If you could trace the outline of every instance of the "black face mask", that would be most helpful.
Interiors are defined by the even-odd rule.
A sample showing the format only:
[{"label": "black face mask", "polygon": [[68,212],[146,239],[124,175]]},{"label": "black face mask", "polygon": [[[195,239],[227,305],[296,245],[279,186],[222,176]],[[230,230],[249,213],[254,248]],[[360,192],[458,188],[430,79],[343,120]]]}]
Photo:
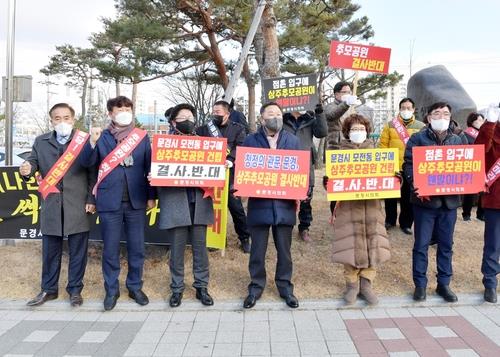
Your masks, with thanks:
[{"label": "black face mask", "polygon": [[192,134],[194,130],[195,126],[194,122],[188,121],[190,120],[186,120],[181,122],[176,122],[176,129],[183,134]]},{"label": "black face mask", "polygon": [[224,116],[220,115],[212,115],[212,120],[215,125],[220,126],[221,126],[224,120]]}]

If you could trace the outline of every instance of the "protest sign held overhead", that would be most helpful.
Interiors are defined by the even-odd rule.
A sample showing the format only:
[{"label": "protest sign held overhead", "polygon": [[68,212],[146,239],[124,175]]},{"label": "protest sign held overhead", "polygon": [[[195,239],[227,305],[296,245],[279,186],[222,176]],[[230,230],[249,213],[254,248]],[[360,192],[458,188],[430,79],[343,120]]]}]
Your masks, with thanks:
[{"label": "protest sign held overhead", "polygon": [[301,111],[313,110],[319,101],[317,90],[317,78],[316,74],[308,74],[310,75],[305,75],[290,77],[286,77],[266,79],[262,80],[264,102],[276,102],[281,106],[284,112]]},{"label": "protest sign held overhead", "polygon": [[388,74],[391,51],[390,48],[371,46],[339,41],[331,41],[330,51],[329,66],[333,68],[349,69],[357,71],[365,71],[383,74]]}]

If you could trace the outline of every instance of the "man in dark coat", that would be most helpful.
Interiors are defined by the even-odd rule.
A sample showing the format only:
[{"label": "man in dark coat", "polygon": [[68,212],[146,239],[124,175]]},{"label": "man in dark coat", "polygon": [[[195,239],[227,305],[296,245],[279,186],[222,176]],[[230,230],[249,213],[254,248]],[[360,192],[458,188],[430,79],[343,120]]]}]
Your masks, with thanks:
[{"label": "man in dark coat", "polygon": [[434,233],[437,243],[437,287],[436,291],[446,302],[456,302],[457,298],[449,286],[452,276],[452,255],[453,237],[457,214],[457,209],[461,204],[461,197],[457,195],[423,196],[419,194],[418,187],[414,187],[413,172],[413,147],[422,146],[451,145],[463,145],[461,137],[453,133],[453,128],[450,124],[451,116],[451,106],[443,102],[439,102],[429,106],[427,118],[429,124],[419,132],[412,135],[406,146],[404,158],[403,170],[405,177],[410,185],[412,193],[410,199],[414,212],[414,234],[415,238],[413,250],[413,277],[415,288],[413,297],[415,301],[422,301],[426,299],[428,255],[428,248]]},{"label": "man in dark coat", "polygon": [[[280,295],[289,307],[296,309],[299,305],[298,300],[293,294],[293,285],[291,281],[292,274],[291,239],[293,227],[296,223],[296,200],[249,198],[247,219],[252,239],[249,266],[251,281],[248,287],[248,295],[244,301],[243,308],[252,308],[261,296],[266,284],[265,258],[267,249],[269,230],[271,228],[278,257],[275,276],[275,281]],[[263,105],[260,111],[261,115],[261,128],[255,133],[248,136],[245,140],[243,146],[259,148],[293,150],[300,150],[300,144],[298,138],[283,129],[282,109],[278,104],[272,102]]]},{"label": "man in dark coat", "polygon": [[[74,160],[56,186],[58,192],[52,192],[41,202],[42,262],[42,273],[41,292],[34,298],[28,302],[28,306],[37,306],[58,297],[58,286],[61,264],[63,241],[64,237],[68,238],[69,254],[68,281],[66,289],[70,297],[71,306],[79,306],[84,302],[81,294],[87,259],[88,240],[90,225],[88,214],[95,212],[95,201],[91,192],[96,180],[96,171],[93,167],[86,169]],[[60,103],[53,106],[49,112],[51,123],[54,128],[51,132],[41,135],[36,138],[30,155],[20,167],[20,174],[26,178],[34,175],[38,171],[44,179],[53,166],[65,152],[74,136],[75,110],[66,103]]]},{"label": "man in dark coat", "polygon": [[[147,177],[150,171],[151,163],[151,147],[149,138],[146,134],[132,152],[121,159],[120,163],[103,178],[96,191],[96,205],[100,220],[100,226],[104,244],[102,265],[106,295],[104,301],[104,310],[110,310],[114,308],[120,293],[119,285],[120,263],[120,240],[125,240],[127,244],[128,271],[126,285],[129,291],[129,297],[133,299],[140,305],[146,305],[149,301],[146,295],[142,290],[143,281],[144,247],[144,236],[146,208],[154,208],[156,192],[149,184]],[[111,121],[107,129],[103,131],[101,136],[100,130],[93,131],[80,156],[80,162],[87,167],[100,165],[117,146],[126,140],[135,127],[132,115],[132,102],[128,98],[122,96],[108,100],[107,107]],[[110,161],[105,165],[111,165]]]},{"label": "man in dark coat", "polygon": [[309,181],[309,188],[307,198],[300,202],[299,217],[299,224],[298,226],[300,238],[307,242],[310,241],[309,228],[313,219],[311,203],[315,181],[314,167],[315,161],[313,137],[322,138],[327,136],[328,129],[325,116],[321,104],[317,105],[314,114],[308,112],[301,114],[297,112],[289,113],[285,113],[283,117],[283,128],[296,136],[299,140],[301,149],[311,151],[311,159]]},{"label": "man in dark coat", "polygon": [[212,115],[208,123],[196,129],[196,134],[200,136],[213,137],[223,137],[227,139],[227,143],[228,153],[226,159],[231,162],[230,177],[230,192],[228,196],[228,208],[233,220],[234,227],[240,241],[241,249],[246,253],[250,253],[250,234],[248,230],[246,215],[240,198],[235,196],[232,190],[234,179],[234,163],[236,155],[236,148],[244,143],[246,135],[244,126],[230,120],[230,112],[229,104],[224,101],[218,101],[214,103],[212,110]]}]

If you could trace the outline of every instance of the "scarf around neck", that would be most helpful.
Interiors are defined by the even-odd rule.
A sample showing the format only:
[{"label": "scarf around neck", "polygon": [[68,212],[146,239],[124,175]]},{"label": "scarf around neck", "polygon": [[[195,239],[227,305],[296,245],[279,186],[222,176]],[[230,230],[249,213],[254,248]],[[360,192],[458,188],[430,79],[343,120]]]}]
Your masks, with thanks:
[{"label": "scarf around neck", "polygon": [[128,136],[133,129],[134,129],[135,125],[134,121],[132,121],[129,125],[125,126],[121,126],[117,125],[114,121],[110,121],[112,122],[108,125],[108,129],[118,143],[119,143]]}]

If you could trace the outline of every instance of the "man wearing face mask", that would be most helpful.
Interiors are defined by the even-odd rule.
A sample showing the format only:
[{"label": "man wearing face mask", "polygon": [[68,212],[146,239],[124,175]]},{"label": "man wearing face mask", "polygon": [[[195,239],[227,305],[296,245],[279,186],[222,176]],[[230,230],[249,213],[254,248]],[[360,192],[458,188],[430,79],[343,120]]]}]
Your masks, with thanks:
[{"label": "man wearing face mask", "polygon": [[[275,277],[275,282],[280,295],[289,307],[296,309],[299,305],[298,300],[293,294],[291,247],[293,227],[296,223],[296,200],[248,198],[247,221],[252,239],[249,266],[251,281],[248,287],[248,294],[243,304],[243,308],[252,308],[261,296],[266,284],[266,277],[265,260],[268,242],[269,230],[271,229],[277,253],[277,261]],[[277,103],[271,102],[263,105],[260,111],[261,115],[261,126],[256,133],[248,135],[242,146],[271,149],[300,150],[300,143],[297,137],[283,129],[283,120],[281,107]]]},{"label": "man wearing face mask", "polygon": [[68,165],[62,165],[60,160],[68,156],[79,155],[73,148],[81,147],[81,141],[87,140],[88,134],[79,132],[73,129],[75,121],[75,110],[66,103],[60,103],[55,105],[50,109],[49,114],[54,131],[36,137],[30,156],[19,168],[20,174],[25,178],[32,176],[38,171],[43,178],[50,177],[54,178],[54,168],[63,171],[49,190],[45,191],[41,189],[48,187],[43,179],[39,184],[42,199],[41,208],[42,256],[42,271],[41,292],[34,298],[28,302],[28,306],[37,306],[58,297],[58,286],[64,238],[68,238],[69,256],[67,292],[70,296],[70,306],[79,306],[84,302],[81,293],[83,286],[83,279],[86,267],[88,242],[90,226],[89,213],[95,213],[95,201],[92,192],[92,188],[96,181],[97,172],[94,168],[86,169],[75,160]]},{"label": "man wearing face mask", "polygon": [[102,133],[98,128],[92,128],[90,140],[85,146],[80,157],[81,165],[88,167],[99,166],[98,180],[94,188],[103,244],[102,266],[106,295],[104,301],[104,310],[113,310],[120,295],[119,281],[120,267],[120,240],[126,241],[127,248],[128,270],[126,284],[130,297],[140,305],[147,305],[149,301],[143,290],[144,236],[146,209],[155,207],[155,191],[149,184],[147,177],[150,171],[151,161],[151,144],[146,132],[135,127],[132,114],[132,101],[126,97],[121,96],[108,100],[107,107],[111,122]]},{"label": "man wearing face mask", "polygon": [[[384,127],[381,134],[379,144],[379,148],[394,148],[398,149],[399,157],[399,169],[401,172],[403,163],[405,147],[411,135],[421,130],[426,125],[415,118],[415,102],[410,98],[403,98],[399,104],[399,113],[397,117],[387,122]],[[413,223],[413,209],[410,200],[410,187],[408,181],[404,179],[404,174],[401,188],[400,207],[399,224],[401,229],[405,234],[412,235],[411,227]],[[385,199],[385,210],[386,214],[385,225],[387,229],[395,226],[397,218],[397,203],[398,199]]]},{"label": "man wearing face mask", "polygon": [[226,102],[221,100],[214,103],[212,110],[212,115],[206,124],[196,129],[197,135],[211,137],[223,137],[227,139],[227,147],[228,153],[226,159],[231,162],[230,171],[230,192],[228,198],[228,208],[233,220],[234,227],[240,241],[240,247],[244,253],[250,253],[250,234],[248,230],[246,219],[246,215],[240,198],[235,196],[232,190],[234,179],[234,163],[236,155],[236,148],[244,143],[246,135],[246,130],[243,125],[230,120],[230,105]]},{"label": "man wearing face mask", "polygon": [[484,233],[484,245],[481,269],[483,276],[482,280],[484,287],[484,300],[491,303],[497,303],[497,293],[496,291],[498,283],[497,276],[500,272],[500,262],[499,264],[500,253],[500,170],[495,170],[494,167],[500,167],[500,108],[496,105],[491,105],[486,116],[486,121],[480,128],[475,144],[483,144],[485,148],[485,155],[487,179],[487,189],[482,196],[482,202],[484,209],[485,230]]},{"label": "man wearing face mask", "polygon": [[427,115],[428,125],[419,132],[412,135],[409,140],[406,147],[403,167],[404,177],[408,182],[412,190],[410,201],[413,205],[414,215],[414,233],[415,239],[413,249],[413,278],[415,289],[413,297],[415,301],[424,301],[426,298],[428,255],[429,244],[434,233],[437,243],[437,287],[436,291],[446,302],[457,302],[457,297],[449,287],[452,277],[452,255],[453,237],[457,214],[457,209],[461,204],[461,195],[423,196],[419,194],[418,187],[413,186],[413,157],[412,148],[418,146],[455,145],[463,145],[462,139],[457,135],[453,133],[450,127],[451,113],[451,106],[444,102],[437,102],[429,107]]}]

